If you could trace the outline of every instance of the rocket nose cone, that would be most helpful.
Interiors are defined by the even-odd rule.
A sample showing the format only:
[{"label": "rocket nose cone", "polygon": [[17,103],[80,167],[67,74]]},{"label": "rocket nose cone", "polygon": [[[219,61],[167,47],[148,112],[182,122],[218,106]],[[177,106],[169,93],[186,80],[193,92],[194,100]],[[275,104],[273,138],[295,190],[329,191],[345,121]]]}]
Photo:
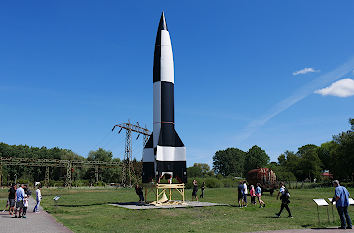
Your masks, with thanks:
[{"label": "rocket nose cone", "polygon": [[158,30],[166,30],[168,31],[167,25],[164,13],[163,11],[162,13],[159,24]]}]

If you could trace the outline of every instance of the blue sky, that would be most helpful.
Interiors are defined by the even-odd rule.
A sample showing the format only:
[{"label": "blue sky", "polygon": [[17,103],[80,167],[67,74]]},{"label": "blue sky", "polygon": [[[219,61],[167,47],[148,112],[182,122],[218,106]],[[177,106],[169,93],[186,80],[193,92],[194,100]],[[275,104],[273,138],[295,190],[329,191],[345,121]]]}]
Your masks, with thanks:
[{"label": "blue sky", "polygon": [[[0,141],[11,144],[68,148],[83,156],[100,147],[112,151],[115,157],[124,157],[124,134],[111,133],[112,125],[128,121],[138,122],[152,130],[152,70],[154,43],[160,14],[164,9],[172,41],[175,66],[175,111],[176,129],[187,148],[187,162],[189,166],[196,162],[212,163],[212,157],[217,150],[236,147],[246,151],[255,144],[262,147],[274,162],[284,150],[296,151],[298,147],[310,143],[318,145],[329,140],[336,134],[349,128],[348,119],[354,116],[354,92],[353,87],[354,71],[354,1],[348,1],[122,1],[13,1],[0,3]],[[133,155],[141,159],[142,141],[133,139]]]}]

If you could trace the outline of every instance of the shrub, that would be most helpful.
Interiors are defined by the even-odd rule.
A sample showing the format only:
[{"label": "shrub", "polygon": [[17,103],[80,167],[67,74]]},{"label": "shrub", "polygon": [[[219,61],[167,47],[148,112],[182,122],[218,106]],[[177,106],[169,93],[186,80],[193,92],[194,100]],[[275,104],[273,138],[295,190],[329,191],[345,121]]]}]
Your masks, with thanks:
[{"label": "shrub", "polygon": [[218,188],[223,187],[223,185],[222,181],[216,178],[207,178],[206,177],[205,182],[206,187],[211,188]]}]

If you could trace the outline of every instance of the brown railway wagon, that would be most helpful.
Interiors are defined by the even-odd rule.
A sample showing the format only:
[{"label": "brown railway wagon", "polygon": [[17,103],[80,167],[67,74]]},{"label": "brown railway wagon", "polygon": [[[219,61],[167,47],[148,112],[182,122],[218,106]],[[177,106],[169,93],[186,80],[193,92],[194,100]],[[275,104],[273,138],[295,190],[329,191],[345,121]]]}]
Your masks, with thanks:
[{"label": "brown railway wagon", "polygon": [[267,191],[265,192],[270,192],[271,196],[273,194],[274,190],[278,188],[278,184],[277,182],[275,173],[270,169],[268,168],[257,168],[259,169],[254,169],[249,171],[247,174],[246,178],[247,182],[251,185],[254,185],[256,188],[257,183],[261,183],[262,192]]}]

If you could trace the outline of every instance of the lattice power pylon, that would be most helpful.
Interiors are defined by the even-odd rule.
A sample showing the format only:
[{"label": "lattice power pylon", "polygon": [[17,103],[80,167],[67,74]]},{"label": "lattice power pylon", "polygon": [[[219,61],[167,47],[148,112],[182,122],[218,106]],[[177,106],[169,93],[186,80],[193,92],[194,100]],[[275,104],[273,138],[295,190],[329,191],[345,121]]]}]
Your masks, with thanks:
[{"label": "lattice power pylon", "polygon": [[143,136],[143,147],[147,143],[148,137],[151,133],[148,129],[141,127],[137,121],[137,125],[131,124],[128,120],[128,123],[124,123],[115,125],[112,129],[113,132],[116,127],[120,127],[119,133],[124,129],[126,132],[125,150],[125,154],[123,162],[122,173],[122,182],[123,186],[127,186],[132,187],[132,180],[135,175],[134,169],[132,161],[132,132],[138,133],[138,135],[136,139],[138,139],[141,133]]}]

